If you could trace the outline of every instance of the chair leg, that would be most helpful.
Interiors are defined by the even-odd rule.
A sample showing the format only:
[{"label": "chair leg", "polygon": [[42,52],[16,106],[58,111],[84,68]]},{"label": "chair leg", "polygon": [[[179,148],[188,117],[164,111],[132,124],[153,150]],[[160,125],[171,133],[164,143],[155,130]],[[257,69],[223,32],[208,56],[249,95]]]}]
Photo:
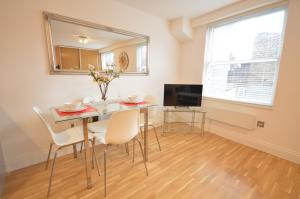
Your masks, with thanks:
[{"label": "chair leg", "polygon": [[128,155],[129,157],[129,150],[128,143],[125,143],[125,148],[126,152]]},{"label": "chair leg", "polygon": [[49,161],[50,157],[53,144],[54,143],[50,143],[49,151],[48,154],[46,162],[45,170],[49,169],[48,168]]},{"label": "chair leg", "polygon": [[55,153],[54,158],[52,165],[50,177],[49,182],[48,189],[47,198],[49,198],[52,184],[52,180],[53,176],[54,168],[57,155],[57,151],[60,149],[57,149]]},{"label": "chair leg", "polygon": [[74,158],[77,158],[77,151],[76,144],[73,144],[73,150]]},{"label": "chair leg", "polygon": [[134,163],[135,157],[135,138],[133,138],[133,154],[132,163]]},{"label": "chair leg", "polygon": [[106,155],[107,149],[105,149],[104,152],[104,157],[103,155],[104,159],[104,197],[106,197],[107,193],[107,188],[106,185],[107,187],[106,182],[107,184],[106,179]]},{"label": "chair leg", "polygon": [[156,129],[152,124],[151,126],[153,127],[156,138],[158,145],[160,151],[161,151],[161,147],[160,144],[157,133]]},{"label": "chair leg", "polygon": [[143,135],[143,129],[144,128],[140,127],[141,136],[142,140],[144,136]]},{"label": "chair leg", "polygon": [[83,147],[83,142],[81,142],[80,153],[82,153]]},{"label": "chair leg", "polygon": [[142,145],[139,139],[136,140],[138,141],[140,148],[143,159],[143,161],[145,168],[147,176],[148,176],[148,170],[147,166],[146,161],[142,147]]},{"label": "chair leg", "polygon": [[94,169],[94,148],[93,150],[94,144],[94,139],[92,140],[90,140],[92,145],[92,149],[91,147],[92,153],[91,166],[92,169]]},{"label": "chair leg", "polygon": [[[99,165],[96,155],[95,150],[95,137],[92,142],[93,157],[91,158],[95,160],[98,173],[99,177],[100,176],[100,172]],[[94,162],[93,163],[94,165]]]}]

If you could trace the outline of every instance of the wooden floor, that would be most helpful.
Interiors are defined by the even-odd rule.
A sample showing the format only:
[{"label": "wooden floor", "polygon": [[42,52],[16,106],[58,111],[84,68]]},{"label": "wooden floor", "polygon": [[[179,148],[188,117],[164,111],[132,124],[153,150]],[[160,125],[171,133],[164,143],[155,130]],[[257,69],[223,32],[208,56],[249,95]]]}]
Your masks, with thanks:
[{"label": "wooden floor", "polygon": [[[162,151],[158,150],[153,134],[151,132],[148,168],[150,176],[146,176],[141,157],[136,146],[136,164],[132,166],[131,159],[132,152],[128,158],[123,147],[111,147],[108,157],[108,194],[107,199],[152,199],[159,198],[163,199],[198,198],[212,199],[217,198],[223,199],[256,198],[296,198],[300,199],[300,167],[296,164],[228,140],[213,134],[206,133],[204,137],[194,133],[169,133],[165,136],[160,136]],[[87,190],[84,169],[84,158],[81,153],[76,160],[71,154],[58,159],[54,176],[51,198],[103,198],[103,175],[99,177],[94,169],[92,173],[94,188]],[[44,171],[44,163],[13,172],[7,176],[4,191],[4,198],[46,198],[50,170]],[[97,151],[98,158],[102,160],[102,149],[98,146]]]}]

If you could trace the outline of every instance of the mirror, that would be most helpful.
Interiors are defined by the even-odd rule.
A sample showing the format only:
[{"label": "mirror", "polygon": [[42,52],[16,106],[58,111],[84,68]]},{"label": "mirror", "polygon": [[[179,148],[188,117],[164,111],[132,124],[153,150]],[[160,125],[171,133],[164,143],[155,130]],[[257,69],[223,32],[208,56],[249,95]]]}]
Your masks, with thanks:
[{"label": "mirror", "polygon": [[44,15],[46,31],[51,74],[88,74],[89,65],[93,65],[99,70],[104,72],[106,69],[122,70],[124,75],[128,74],[145,75],[149,74],[148,65],[148,55],[149,37],[147,36],[118,29],[105,26],[84,21],[50,13],[44,12]]}]

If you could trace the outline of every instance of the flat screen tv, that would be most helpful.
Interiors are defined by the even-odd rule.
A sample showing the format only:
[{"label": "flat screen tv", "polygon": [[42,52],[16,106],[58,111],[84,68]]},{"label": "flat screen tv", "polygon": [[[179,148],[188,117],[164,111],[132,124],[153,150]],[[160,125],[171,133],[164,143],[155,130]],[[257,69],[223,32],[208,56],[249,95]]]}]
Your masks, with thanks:
[{"label": "flat screen tv", "polygon": [[193,84],[195,85],[181,84],[164,84],[164,106],[174,106],[178,107],[183,106],[201,106],[202,98],[202,93],[203,85],[197,84],[199,85]]}]

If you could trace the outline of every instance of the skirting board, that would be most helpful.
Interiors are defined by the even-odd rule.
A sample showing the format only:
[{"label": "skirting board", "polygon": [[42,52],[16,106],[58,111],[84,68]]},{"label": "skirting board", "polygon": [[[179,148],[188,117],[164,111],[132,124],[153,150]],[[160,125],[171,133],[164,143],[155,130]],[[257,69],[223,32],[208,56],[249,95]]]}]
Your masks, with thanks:
[{"label": "skirting board", "polygon": [[230,133],[213,131],[213,132],[210,130],[206,130],[206,131],[236,142],[256,149],[265,152],[279,157],[296,163],[300,165],[300,154],[295,151],[276,145],[273,144],[268,142],[256,139],[247,139],[239,135],[231,135]]},{"label": "skirting board", "polygon": [[208,122],[210,121],[208,119],[206,122],[205,128],[205,132],[208,132],[233,141],[256,149],[273,155],[293,162],[300,164],[300,153],[297,153],[297,152],[284,147],[279,146],[268,142],[256,139],[251,138],[251,139],[244,137],[244,135],[237,132],[231,132],[233,133],[226,132],[224,131],[220,132],[216,130],[212,130],[213,124]]}]

